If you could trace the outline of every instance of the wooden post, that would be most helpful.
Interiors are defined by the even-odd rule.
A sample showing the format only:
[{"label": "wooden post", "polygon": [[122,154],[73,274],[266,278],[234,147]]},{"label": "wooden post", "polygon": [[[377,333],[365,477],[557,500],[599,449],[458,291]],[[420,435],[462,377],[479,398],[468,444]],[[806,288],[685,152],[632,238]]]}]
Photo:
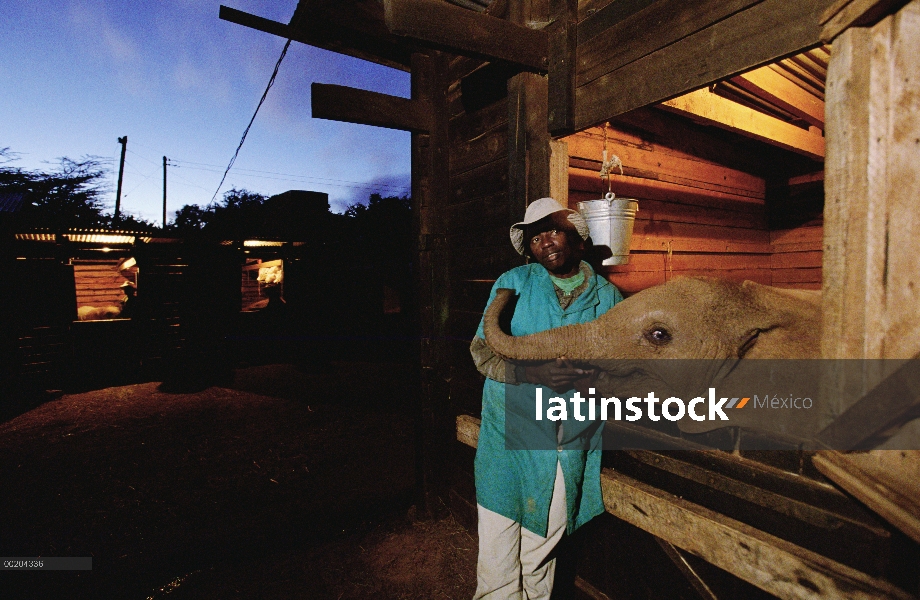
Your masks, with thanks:
[{"label": "wooden post", "polygon": [[431,55],[412,54],[412,99],[431,107],[430,132],[412,134],[412,197],[418,248],[416,311],[420,344],[420,376],[419,403],[416,418],[416,476],[419,508],[426,516],[436,516],[444,505],[439,499],[446,496],[447,457],[454,417],[450,413],[448,384],[450,377],[446,330],[449,313],[449,266],[447,252],[445,213],[449,191],[446,169],[448,145],[446,91],[441,75],[447,71],[447,61],[443,54],[434,51]]},{"label": "wooden post", "polygon": [[[509,194],[509,224],[519,220],[529,202],[550,195],[550,154],[548,124],[548,80],[546,76],[524,72],[508,80],[509,152],[508,176]],[[509,3],[509,21],[521,25],[546,21],[549,17],[549,0],[517,0]]]},{"label": "wooden post", "polygon": [[120,158],[116,197],[114,212],[114,221],[118,221],[120,217],[120,207],[123,179],[125,158],[126,154],[127,136],[117,138],[118,143],[122,145]]},{"label": "wooden post", "polygon": [[[920,252],[920,216],[915,205],[920,194],[920,77],[920,55],[916,51],[920,35],[920,0],[916,0],[869,28],[849,28],[836,38],[829,65],[826,91],[826,161],[823,276],[824,312],[821,354],[826,358],[878,359],[914,357],[920,350],[920,324],[916,316],[920,298],[920,273],[916,268],[916,257]],[[828,392],[847,388],[865,394],[890,373],[881,370],[858,375],[860,381],[844,381],[844,377],[826,383]],[[834,406],[832,417],[848,407]]]},{"label": "wooden post", "polygon": [[551,7],[554,22],[549,30],[548,101],[548,128],[553,135],[567,135],[575,132],[574,112],[577,33],[577,17],[578,11],[577,0],[551,0]]},{"label": "wooden post", "polygon": [[167,225],[167,168],[168,160],[166,156],[163,156],[163,229],[165,229]]}]

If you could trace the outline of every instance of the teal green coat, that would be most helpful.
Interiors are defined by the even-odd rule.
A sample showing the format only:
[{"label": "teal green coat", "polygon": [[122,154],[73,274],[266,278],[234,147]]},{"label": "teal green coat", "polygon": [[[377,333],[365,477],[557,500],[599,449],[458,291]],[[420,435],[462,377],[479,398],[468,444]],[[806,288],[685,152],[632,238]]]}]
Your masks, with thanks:
[{"label": "teal green coat", "polygon": [[[602,422],[576,421],[570,413],[564,424],[564,438],[557,443],[556,422],[546,420],[545,413],[549,397],[565,398],[570,412],[572,405],[568,400],[575,390],[560,394],[543,387],[544,420],[535,420],[536,384],[507,385],[487,378],[483,392],[481,425],[475,462],[477,504],[522,524],[527,529],[541,536],[546,536],[549,509],[558,459],[564,473],[568,514],[567,532],[571,533],[604,510],[600,486],[601,440]],[[511,323],[511,332],[515,337],[569,324],[592,321],[623,299],[619,290],[602,277],[592,273],[588,286],[566,310],[561,309],[549,273],[538,262],[507,271],[495,282],[489,300],[490,305],[498,288],[515,289],[519,297]],[[506,432],[506,409],[513,414],[513,426]],[[476,335],[485,338],[481,322]]]}]

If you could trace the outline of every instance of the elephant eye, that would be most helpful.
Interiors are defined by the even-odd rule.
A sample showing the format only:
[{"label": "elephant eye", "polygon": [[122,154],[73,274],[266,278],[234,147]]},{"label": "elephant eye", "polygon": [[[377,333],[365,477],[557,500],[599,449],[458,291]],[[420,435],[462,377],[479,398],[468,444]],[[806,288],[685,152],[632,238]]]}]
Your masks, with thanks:
[{"label": "elephant eye", "polygon": [[665,327],[657,326],[649,330],[645,334],[645,338],[651,343],[658,346],[667,344],[673,339],[670,333]]}]

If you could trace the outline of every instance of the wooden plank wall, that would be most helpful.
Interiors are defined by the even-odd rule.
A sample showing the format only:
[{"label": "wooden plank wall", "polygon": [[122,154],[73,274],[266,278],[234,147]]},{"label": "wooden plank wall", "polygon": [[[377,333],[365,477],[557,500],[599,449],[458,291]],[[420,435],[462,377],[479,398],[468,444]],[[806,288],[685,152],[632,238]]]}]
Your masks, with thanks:
[{"label": "wooden plank wall", "polygon": [[251,259],[255,261],[242,267],[241,272],[241,290],[242,300],[240,310],[246,311],[257,310],[265,307],[267,303],[267,298],[264,293],[264,285],[258,281],[259,270],[262,268],[278,266],[283,268],[283,261],[279,259],[264,261],[261,259]]},{"label": "wooden plank wall", "polygon": [[[507,73],[498,68],[458,56],[450,61],[447,75],[448,149],[447,173],[449,184],[444,219],[450,285],[447,339],[442,341],[450,365],[449,388],[451,420],[458,414],[480,415],[483,379],[474,366],[469,353],[469,343],[475,333],[492,285],[502,272],[523,262],[510,245],[508,226],[523,215],[523,208],[515,210],[509,201],[508,165],[509,161],[509,110],[507,96]],[[455,441],[450,448],[449,506],[453,515],[468,527],[475,528],[476,520],[472,449]]]},{"label": "wooden plank wall", "polygon": [[117,270],[118,260],[82,260],[73,262],[77,307],[90,306],[98,307],[107,306],[120,306],[124,296],[119,286],[127,280],[137,285],[137,267],[132,267],[128,270],[122,271]]},{"label": "wooden plank wall", "polygon": [[[606,128],[606,145],[608,153],[618,156],[624,164],[624,173],[611,176],[611,188],[617,196],[638,199],[639,207],[634,227],[629,265],[605,267],[607,277],[627,295],[678,276],[705,275],[771,284],[771,238],[766,216],[764,179],[697,156],[675,144],[667,145],[637,130],[611,126]],[[605,127],[594,127],[569,137],[569,204],[574,209],[579,201],[599,199],[608,188],[598,175],[605,142]]]},{"label": "wooden plank wall", "polygon": [[624,164],[622,176],[615,168],[610,185],[616,196],[639,200],[628,265],[604,267],[605,275],[627,295],[680,276],[714,276],[734,280],[749,280],[780,287],[815,289],[821,288],[821,252],[823,229],[823,171],[783,180],[781,185],[769,185],[763,173],[754,174],[736,161],[717,155],[718,144],[710,152],[700,151],[702,135],[689,145],[683,135],[663,136],[632,126],[646,118],[654,120],[654,112],[648,111],[626,123],[591,128],[566,138],[569,150],[569,206],[576,210],[578,201],[600,199],[608,188],[598,175],[605,145],[609,154],[618,156]]},{"label": "wooden plank wall", "polygon": [[[451,320],[448,328],[454,339],[450,354],[459,376],[454,386],[457,392],[452,395],[466,412],[479,414],[481,394],[481,380],[470,359],[468,347],[477,327],[492,284],[503,271],[524,261],[512,249],[508,234],[509,226],[523,211],[513,214],[508,201],[508,105],[505,93],[506,79],[491,67],[460,56],[450,63],[447,103],[449,114],[449,170],[450,194],[446,211],[446,227],[451,279]],[[473,98],[472,89],[483,96]]]},{"label": "wooden plank wall", "polygon": [[772,250],[771,263],[772,285],[780,287],[819,290],[822,284],[822,268],[824,175],[824,171],[792,178],[787,185],[780,186],[775,190],[768,190],[768,209],[770,224],[770,238]]}]

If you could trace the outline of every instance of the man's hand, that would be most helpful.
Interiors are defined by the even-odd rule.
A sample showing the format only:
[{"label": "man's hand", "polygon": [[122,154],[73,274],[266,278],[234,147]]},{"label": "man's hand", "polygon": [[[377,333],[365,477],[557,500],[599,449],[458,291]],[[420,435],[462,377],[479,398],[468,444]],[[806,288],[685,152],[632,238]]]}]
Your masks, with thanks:
[{"label": "man's hand", "polygon": [[560,358],[542,363],[528,363],[523,366],[524,382],[539,384],[549,388],[556,392],[561,393],[572,389],[579,380],[591,380],[595,375],[595,370],[578,368],[564,358]]}]

